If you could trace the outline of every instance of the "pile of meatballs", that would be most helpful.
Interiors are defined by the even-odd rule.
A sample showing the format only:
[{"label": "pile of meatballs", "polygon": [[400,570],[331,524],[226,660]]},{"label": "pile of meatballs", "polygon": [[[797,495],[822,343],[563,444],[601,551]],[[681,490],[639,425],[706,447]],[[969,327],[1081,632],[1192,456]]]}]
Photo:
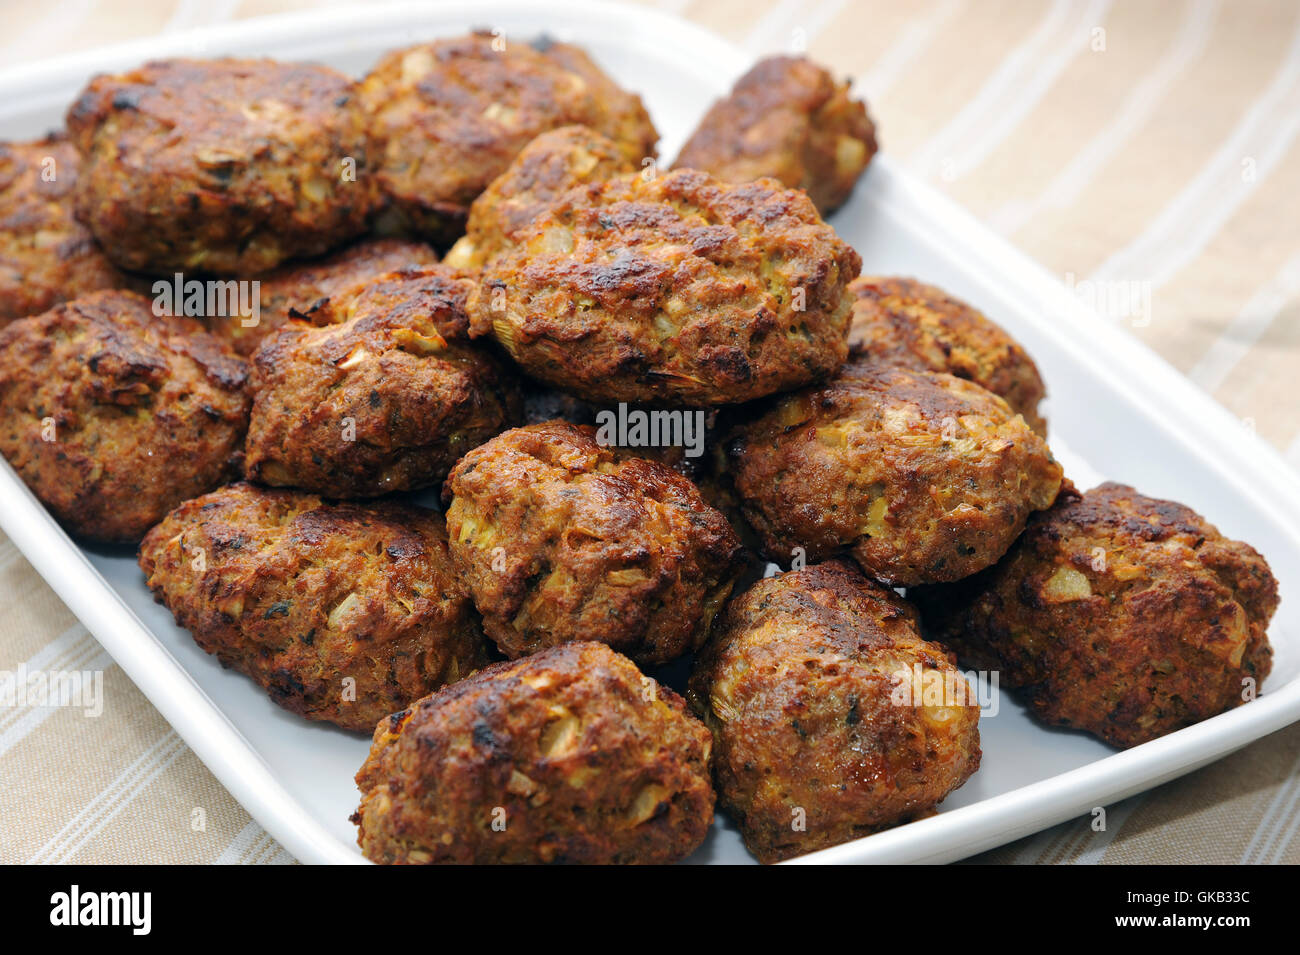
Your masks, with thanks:
[{"label": "pile of meatballs", "polygon": [[[707,836],[717,802],[761,862],[776,862],[924,817],[980,767],[979,708],[960,668],[993,670],[1044,724],[1092,733],[1120,748],[1137,745],[1250,701],[1271,668],[1267,626],[1279,596],[1265,559],[1185,507],[1109,483],[1081,494],[1053,458],[1039,407],[1045,385],[1025,349],[977,309],[913,278],[860,276],[861,259],[823,218],[844,202],[876,152],[875,127],[847,86],[804,57],[765,58],[711,107],[671,167],[657,163],[657,133],[642,103],[573,45],[472,34],[390,52],[360,81],[323,66],[262,60],[168,60],[93,79],[68,110],[65,132],[0,148],[0,452],[68,532],[88,544],[133,546],[150,589],[200,645],[299,716],[374,735],[353,818],[364,855],[380,863],[664,863],[688,857]],[[610,408],[700,415],[706,452],[612,441],[595,423]],[[255,287],[257,309],[220,313],[159,303],[193,279],[201,289]]]}]

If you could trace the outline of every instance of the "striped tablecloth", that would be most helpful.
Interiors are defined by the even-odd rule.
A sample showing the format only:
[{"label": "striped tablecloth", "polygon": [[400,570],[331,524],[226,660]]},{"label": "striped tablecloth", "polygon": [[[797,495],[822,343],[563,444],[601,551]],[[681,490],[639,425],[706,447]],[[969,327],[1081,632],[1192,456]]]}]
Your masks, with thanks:
[{"label": "striped tablecloth", "polygon": [[[860,81],[888,153],[949,194],[1067,281],[1137,282],[1139,310],[1122,317],[1138,335],[1300,466],[1300,67],[1300,3],[1285,0],[663,0],[656,4],[714,30],[756,55],[804,44],[811,56]],[[103,669],[108,708],[97,720],[70,709],[0,708],[0,862],[161,862],[284,863],[293,861],[233,800],[7,541],[0,539],[0,669]],[[987,862],[1158,863],[1300,863],[1300,729],[1297,724],[1196,773],[1111,808],[1104,834],[1082,818],[978,858]],[[316,6],[311,0],[62,0],[47,4],[6,4],[0,63],[11,65],[69,51],[227,20]],[[204,811],[203,831],[192,826],[196,808]]]}]

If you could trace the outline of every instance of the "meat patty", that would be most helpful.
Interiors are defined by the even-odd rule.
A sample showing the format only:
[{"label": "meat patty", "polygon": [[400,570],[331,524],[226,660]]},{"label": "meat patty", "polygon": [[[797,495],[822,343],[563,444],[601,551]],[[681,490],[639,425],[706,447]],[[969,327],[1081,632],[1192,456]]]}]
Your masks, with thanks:
[{"label": "meat patty", "polygon": [[731,602],[692,674],[688,697],[714,733],[715,775],[720,803],[737,821],[749,849],[765,864],[822,849],[931,814],[938,803],[970,777],[980,765],[979,710],[974,694],[944,648],[921,638],[916,611],[893,592],[868,581],[850,564],[830,562],[762,580]]},{"label": "meat patty", "polygon": [[481,287],[468,299],[474,335],[492,334],[529,375],[589,400],[706,405],[737,403],[815,382],[829,376],[844,362],[851,301],[843,292],[860,268],[860,259],[817,214],[806,196],[769,180],[729,187],[700,172],[681,170],[655,177],[623,176],[571,190],[536,218],[509,250],[484,266]]},{"label": "meat patty", "polygon": [[1020,533],[1031,512],[1050,506],[1059,491],[1063,472],[1044,441],[1000,398],[973,383],[944,374],[885,366],[851,364],[829,385],[781,397],[734,431],[729,447],[734,485],[770,559],[788,566],[797,547],[813,562],[842,553],[851,554],[870,577],[888,584],[906,586],[960,579],[995,563]]},{"label": "meat patty", "polygon": [[336,497],[365,497],[430,486],[442,480],[457,458],[522,418],[522,399],[511,377],[494,358],[468,342],[463,301],[470,283],[442,265],[388,273],[333,299],[313,313],[322,326],[292,322],[265,342],[254,358],[255,398],[247,443],[247,478],[276,486],[292,486]]},{"label": "meat patty", "polygon": [[943,372],[970,380],[1003,398],[1039,435],[1046,436],[1046,423],[1037,411],[1039,404],[1047,390],[1035,364],[1019,343],[975,308],[935,287],[909,278],[861,276],[848,287],[853,300],[849,344],[852,355],[859,360],[898,365],[905,368]]},{"label": "meat patty", "polygon": [[643,663],[662,663],[700,645],[740,571],[740,544],[723,515],[705,504],[694,484],[668,466],[600,446],[592,428],[554,421],[507,431],[468,454],[453,469],[444,491],[453,557],[484,618],[485,632],[513,659],[570,640],[599,640]]},{"label": "meat patty", "polygon": [[112,265],[84,226],[74,217],[72,197],[80,164],[75,148],[61,135],[52,135],[41,140],[26,143],[0,142],[0,326],[16,318],[38,314],[66,301],[97,290],[127,286],[131,280]]},{"label": "meat patty", "polygon": [[463,268],[478,268],[512,245],[514,238],[554,201],[573,187],[601,181],[636,170],[634,165],[614,141],[584,126],[566,126],[543,133],[530,142],[471,205],[465,234],[448,253],[446,263]]},{"label": "meat patty", "polygon": [[850,97],[848,82],[837,82],[828,71],[803,57],[775,56],[762,59],[736,82],[729,95],[714,103],[679,154],[674,167],[703,170],[724,181],[740,183],[768,177],[777,179],[788,187],[804,190],[824,216],[837,209],[848,197],[877,150],[875,129],[863,103]]},{"label": "meat patty", "polygon": [[144,538],[138,559],[149,586],[205,651],[257,682],[277,704],[308,719],[327,721],[347,729],[371,732],[379,720],[443,685],[454,682],[487,663],[486,647],[471,602],[451,566],[443,520],[434,512],[387,502],[365,505],[324,503],[315,495],[238,483],[182,504]]},{"label": "meat patty", "polygon": [[290,259],[317,256],[363,232],[378,197],[376,179],[370,168],[370,138],[352,79],[321,65],[260,60],[157,60],[125,74],[96,76],[68,110],[67,127],[84,163],[76,186],[76,212],[102,244],[108,256],[123,268],[156,274],[185,270],[250,277]]},{"label": "meat patty", "polygon": [[227,340],[237,353],[250,357],[265,339],[293,318],[319,324],[325,322],[330,301],[346,294],[367,281],[389,272],[409,268],[437,264],[438,256],[427,244],[392,238],[367,238],[320,259],[289,263],[259,277],[259,314],[256,324],[246,324],[247,316],[229,316],[222,319],[209,319],[208,325],[214,333]]},{"label": "meat patty", "polygon": [[389,864],[510,863],[664,864],[686,857],[703,841],[712,822],[714,795],[709,781],[710,735],[673,691],[642,675],[629,660],[599,643],[581,642],[555,647],[520,661],[496,664],[411,706],[377,725],[369,757],[356,776],[362,802],[353,817],[363,853],[372,861]]},{"label": "meat patty", "polygon": [[444,246],[461,236],[470,205],[538,133],[572,124],[583,124],[615,141],[628,161],[638,165],[643,157],[653,157],[658,135],[638,96],[620,89],[581,49],[543,39],[530,45],[480,32],[393,51],[383,57],[362,83],[362,95],[382,157],[379,175],[384,190],[409,227]]},{"label": "meat patty", "polygon": [[1124,485],[1107,482],[1081,495],[1070,485],[1052,509],[1034,516],[1022,537],[997,566],[964,582],[917,591],[929,631],[976,665],[999,670],[1003,684],[1018,689],[1033,714],[1046,723],[1085,730],[1118,747],[1130,747],[1219,714],[1253,697],[1271,669],[1272,653],[1266,630],[1278,603],[1278,587],[1264,558],[1247,544],[1226,538],[1200,515],[1181,504],[1147,497]]},{"label": "meat patty", "polygon": [[247,365],[192,319],[153,315],[149,300],[130,291],[98,291],[0,329],[0,451],[42,502],[71,533],[89,540],[134,544],[175,506],[238,476],[250,405]]}]

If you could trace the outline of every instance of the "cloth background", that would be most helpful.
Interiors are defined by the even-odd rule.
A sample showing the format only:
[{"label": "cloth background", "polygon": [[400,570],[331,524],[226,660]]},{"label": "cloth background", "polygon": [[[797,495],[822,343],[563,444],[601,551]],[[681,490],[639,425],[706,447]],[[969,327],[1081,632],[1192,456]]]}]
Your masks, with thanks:
[{"label": "cloth background", "polygon": [[[656,4],[721,34],[757,56],[805,43],[809,55],[860,82],[886,150],[1063,278],[1138,282],[1152,294],[1151,322],[1129,322],[1135,333],[1300,466],[1300,231],[1300,4],[1286,0],[661,0]],[[0,862],[83,862],[288,863],[294,861],[232,799],[6,539],[0,541],[0,669],[104,669],[107,712],[93,720],[72,709],[0,708]],[[1110,808],[1106,832],[1093,832],[1087,816],[976,858],[983,863],[1300,863],[1300,724],[1268,737],[1202,770]],[[48,4],[0,3],[0,65],[8,67],[61,53],[229,20],[324,5],[307,0],[58,0]],[[205,832],[191,829],[194,807],[206,812]],[[467,2],[466,26],[480,25]]]}]

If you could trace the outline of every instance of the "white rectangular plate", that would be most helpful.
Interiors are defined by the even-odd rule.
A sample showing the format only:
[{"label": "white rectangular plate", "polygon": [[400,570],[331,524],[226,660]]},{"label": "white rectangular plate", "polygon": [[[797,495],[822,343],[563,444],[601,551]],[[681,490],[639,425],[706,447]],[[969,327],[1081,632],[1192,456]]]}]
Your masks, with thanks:
[{"label": "white rectangular plate", "polygon": [[[953,204],[901,172],[885,156],[877,158],[852,200],[831,221],[862,254],[865,272],[915,274],[977,304],[1025,344],[1049,382],[1052,446],[1077,484],[1090,487],[1101,475],[1189,504],[1232,536],[1251,542],[1268,558],[1281,584],[1282,606],[1271,628],[1276,668],[1258,701],[1124,753],[1080,734],[1043,729],[1007,698],[996,716],[981,721],[983,768],[933,817],[803,858],[804,862],[933,862],[954,860],[998,845],[1172,779],[1300,718],[1300,481],[1274,451],[1154,354],[1073,299],[1060,283]],[[131,554],[79,547],[66,536],[6,464],[0,468],[0,526],[199,756],[254,817],[300,861],[316,863],[362,863],[348,817],[358,801],[352,778],[368,750],[366,738],[300,720],[276,707],[249,680],[216,664],[153,602]],[[693,26],[653,11],[573,2],[480,2],[469,4],[425,4],[312,12],[158,38],[0,73],[0,139],[31,138],[61,125],[63,110],[90,75],[165,56],[261,55],[322,61],[359,75],[388,49],[485,25],[522,39],[543,32],[584,45],[620,83],[642,94],[662,135],[660,154],[669,162],[703,111],[750,63],[737,50]],[[722,818],[692,862],[749,862],[734,826]]]}]

